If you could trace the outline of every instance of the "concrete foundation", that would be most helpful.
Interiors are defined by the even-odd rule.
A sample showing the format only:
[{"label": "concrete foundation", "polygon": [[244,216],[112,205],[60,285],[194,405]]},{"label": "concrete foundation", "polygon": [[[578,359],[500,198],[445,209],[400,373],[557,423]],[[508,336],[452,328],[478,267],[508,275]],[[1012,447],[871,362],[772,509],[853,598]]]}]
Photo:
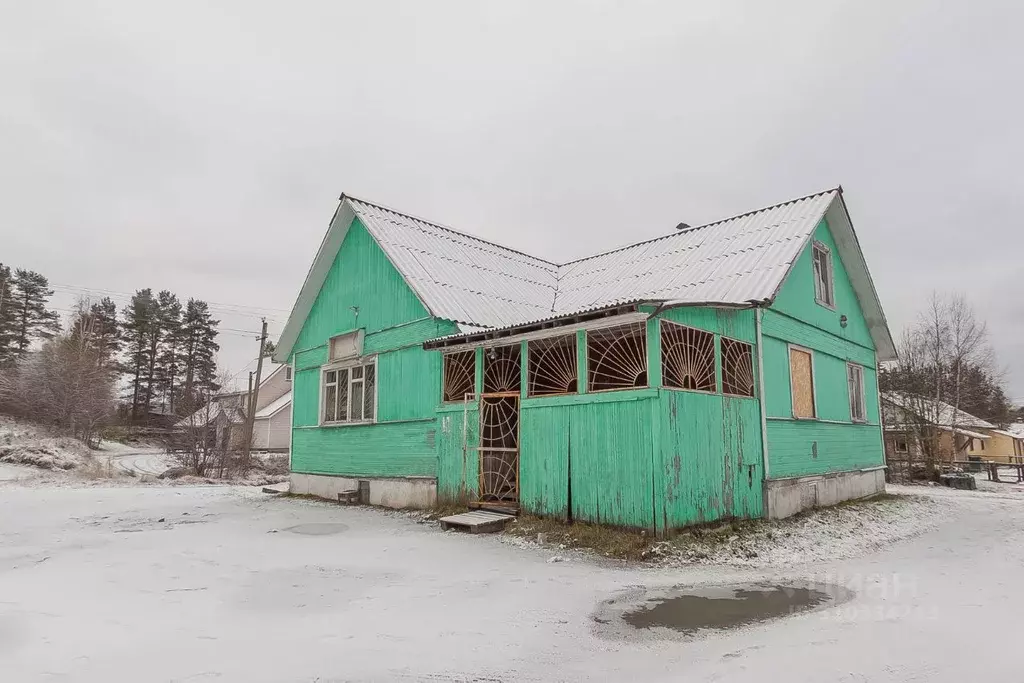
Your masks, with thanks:
[{"label": "concrete foundation", "polygon": [[399,509],[425,509],[434,506],[436,502],[436,479],[432,477],[378,478],[365,477],[355,478],[326,475],[296,473],[290,474],[290,492],[293,494],[314,496],[337,502],[339,492],[350,490],[361,490],[360,483],[363,482],[362,491],[368,490],[367,499],[363,501],[373,505]]},{"label": "concrete foundation", "polygon": [[869,497],[885,491],[885,467],[877,467],[868,469],[791,478],[767,480],[764,485],[764,497],[767,517],[773,519],[784,518],[810,508],[830,506],[843,501]]}]

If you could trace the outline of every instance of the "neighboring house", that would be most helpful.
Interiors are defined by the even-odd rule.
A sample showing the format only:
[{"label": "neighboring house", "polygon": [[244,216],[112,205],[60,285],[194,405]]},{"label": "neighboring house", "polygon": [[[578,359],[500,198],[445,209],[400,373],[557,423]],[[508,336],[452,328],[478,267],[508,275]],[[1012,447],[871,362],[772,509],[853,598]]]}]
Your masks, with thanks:
[{"label": "neighboring house", "polygon": [[543,515],[662,531],[728,517],[786,516],[807,507],[878,493],[884,489],[884,459],[875,370],[878,361],[895,359],[894,344],[839,188],[568,263],[557,264],[344,194],[279,341],[274,360],[295,366],[291,490],[335,499],[339,490],[364,489],[373,504],[423,507],[438,499],[513,507]]},{"label": "neighboring house", "polygon": [[[290,444],[291,400],[291,366],[272,362],[270,358],[264,358],[253,428],[252,448],[260,450],[288,451]],[[255,359],[233,378],[234,384],[228,387],[232,391],[224,391],[213,396],[208,411],[206,405],[177,423],[178,429],[199,428],[209,424],[217,446],[227,450],[240,450],[244,443],[246,409],[248,402],[248,388],[238,388],[243,384],[247,385],[249,371],[255,372],[256,363]]]},{"label": "neighboring house", "polygon": [[973,458],[996,462],[1013,462],[1024,453],[1024,435],[1001,429],[997,425],[955,408],[950,404],[932,399],[898,392],[886,392],[882,396],[887,452],[903,459],[921,459],[924,455],[923,441],[934,440],[937,448],[936,458],[941,462],[964,461]]}]

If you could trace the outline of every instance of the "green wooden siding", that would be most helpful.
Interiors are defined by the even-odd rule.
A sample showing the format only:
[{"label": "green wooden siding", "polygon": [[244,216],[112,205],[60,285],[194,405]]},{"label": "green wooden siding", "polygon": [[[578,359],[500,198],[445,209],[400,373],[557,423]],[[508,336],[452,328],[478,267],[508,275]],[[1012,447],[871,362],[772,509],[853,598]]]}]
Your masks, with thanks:
[{"label": "green wooden siding", "polygon": [[[299,336],[293,358],[296,365],[293,387],[293,443],[292,468],[294,472],[362,476],[432,476],[437,472],[437,457],[435,412],[441,392],[441,364],[439,354],[423,351],[422,341],[456,331],[455,323],[431,318],[407,284],[358,220],[353,221]],[[377,424],[319,427],[321,366],[326,362],[330,337],[360,329],[364,330],[363,356],[377,356]]]},{"label": "green wooden siding", "polygon": [[[870,349],[874,348],[870,332],[851,283],[839,256],[838,250],[829,230],[827,223],[824,219],[815,230],[814,239],[823,243],[831,250],[834,275],[835,306],[833,310],[816,303],[814,295],[812,249],[810,241],[797,260],[775,299],[772,308],[813,326],[836,337]],[[845,314],[848,319],[845,329],[840,322],[840,317]]]},{"label": "green wooden siding", "polygon": [[433,419],[385,424],[341,426],[320,428],[299,428],[293,430],[292,471],[304,473],[370,477],[433,476],[436,472],[436,424]]},{"label": "green wooden siding", "polygon": [[852,470],[879,466],[885,463],[881,453],[881,438],[878,425],[839,424],[808,420],[770,420],[767,425],[770,462],[770,475],[773,479]]},{"label": "green wooden siding", "polygon": [[664,494],[659,500],[659,527],[667,529],[729,517],[754,518],[762,515],[762,485],[763,473],[759,406],[756,399],[730,398],[695,392],[664,390],[656,416],[661,430],[660,442],[661,446],[657,472],[658,488]]},{"label": "green wooden siding", "polygon": [[[479,424],[479,413],[475,405],[471,404],[466,411],[462,405],[452,404],[450,408],[439,410],[437,414],[437,443],[436,456],[438,461],[437,474],[438,497],[442,500],[451,501],[475,500],[478,494],[479,456],[475,448],[478,444]],[[468,439],[464,436],[468,431]]]},{"label": "green wooden siding", "polygon": [[337,254],[329,272],[297,338],[294,348],[298,351],[323,345],[330,337],[357,329],[364,329],[367,335],[410,322],[429,317],[428,312],[358,219],[354,219]]},{"label": "green wooden siding", "polygon": [[520,494],[522,507],[532,513],[566,519],[568,515],[570,423],[570,411],[563,406],[539,406],[523,410],[521,414],[528,427],[521,430]]},{"label": "green wooden siding", "polygon": [[735,339],[752,343],[756,343],[756,328],[755,311],[751,309],[741,309],[737,310],[721,308],[697,307],[690,306],[670,309],[660,314],[660,318],[730,337]]},{"label": "green wooden siding", "polygon": [[[874,348],[867,324],[825,221],[816,229],[814,237],[831,248],[836,307],[832,310],[815,302],[811,249],[810,244],[800,256],[771,308],[762,313],[763,353],[769,465],[769,475],[772,479],[859,469],[883,464]],[[813,354],[816,420],[793,420],[789,356],[789,344],[809,348]],[[863,365],[867,424],[852,423],[847,376],[847,361]],[[846,328],[840,324],[840,315],[847,316]]]}]

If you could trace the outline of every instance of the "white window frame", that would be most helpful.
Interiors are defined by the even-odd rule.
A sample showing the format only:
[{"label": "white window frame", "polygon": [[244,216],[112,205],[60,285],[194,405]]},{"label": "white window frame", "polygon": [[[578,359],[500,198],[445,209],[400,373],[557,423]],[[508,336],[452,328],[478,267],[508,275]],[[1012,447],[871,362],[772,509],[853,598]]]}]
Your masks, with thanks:
[{"label": "white window frame", "polygon": [[[318,407],[319,405],[318,424],[322,427],[329,427],[363,425],[377,423],[380,384],[378,366],[378,356],[353,358],[321,366]],[[351,416],[352,387],[353,381],[351,369],[355,367],[366,367],[370,365],[374,366],[375,386],[373,408],[373,417],[369,419],[354,420],[350,419],[329,421],[325,420],[326,380],[326,374],[331,371],[348,370],[347,377],[347,406],[346,415]],[[365,369],[363,377],[354,381],[365,381]]]},{"label": "white window frame", "polygon": [[[812,268],[814,280],[815,296],[815,302],[831,310],[835,310],[834,275],[834,265],[830,248],[822,242],[815,240],[812,244]],[[827,277],[821,278],[818,253],[823,254],[827,269]],[[820,291],[823,285],[827,291]]]},{"label": "white window frame", "polygon": [[[850,405],[850,414],[851,422],[858,423],[867,423],[866,398],[864,376],[864,366],[856,363],[847,362],[848,397]],[[858,407],[860,411],[859,417],[856,413],[852,394],[853,384],[852,385],[853,375],[856,375],[859,385],[859,403]]]},{"label": "white window frame", "polygon": [[[801,420],[819,420],[819,411],[817,403],[817,386],[815,367],[815,354],[813,349],[794,344],[787,344],[787,368],[790,381],[791,399],[791,412],[794,419]],[[797,416],[795,402],[795,394],[793,390],[793,381],[791,357],[792,349],[809,354],[811,362],[812,402],[814,415],[809,417],[805,416]]]}]

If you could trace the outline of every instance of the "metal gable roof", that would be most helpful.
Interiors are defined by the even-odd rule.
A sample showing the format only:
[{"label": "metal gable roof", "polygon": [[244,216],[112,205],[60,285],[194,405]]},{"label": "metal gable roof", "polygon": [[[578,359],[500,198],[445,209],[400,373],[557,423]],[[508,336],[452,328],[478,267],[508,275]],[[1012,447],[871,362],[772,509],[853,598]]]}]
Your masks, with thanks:
[{"label": "metal gable roof", "polygon": [[360,220],[432,315],[464,324],[489,328],[507,327],[556,316],[635,300],[736,305],[770,302],[821,220],[827,215],[853,282],[882,359],[895,356],[892,341],[838,188],[560,265],[362,200],[344,195],[280,341],[277,358],[286,358],[353,217]]}]

